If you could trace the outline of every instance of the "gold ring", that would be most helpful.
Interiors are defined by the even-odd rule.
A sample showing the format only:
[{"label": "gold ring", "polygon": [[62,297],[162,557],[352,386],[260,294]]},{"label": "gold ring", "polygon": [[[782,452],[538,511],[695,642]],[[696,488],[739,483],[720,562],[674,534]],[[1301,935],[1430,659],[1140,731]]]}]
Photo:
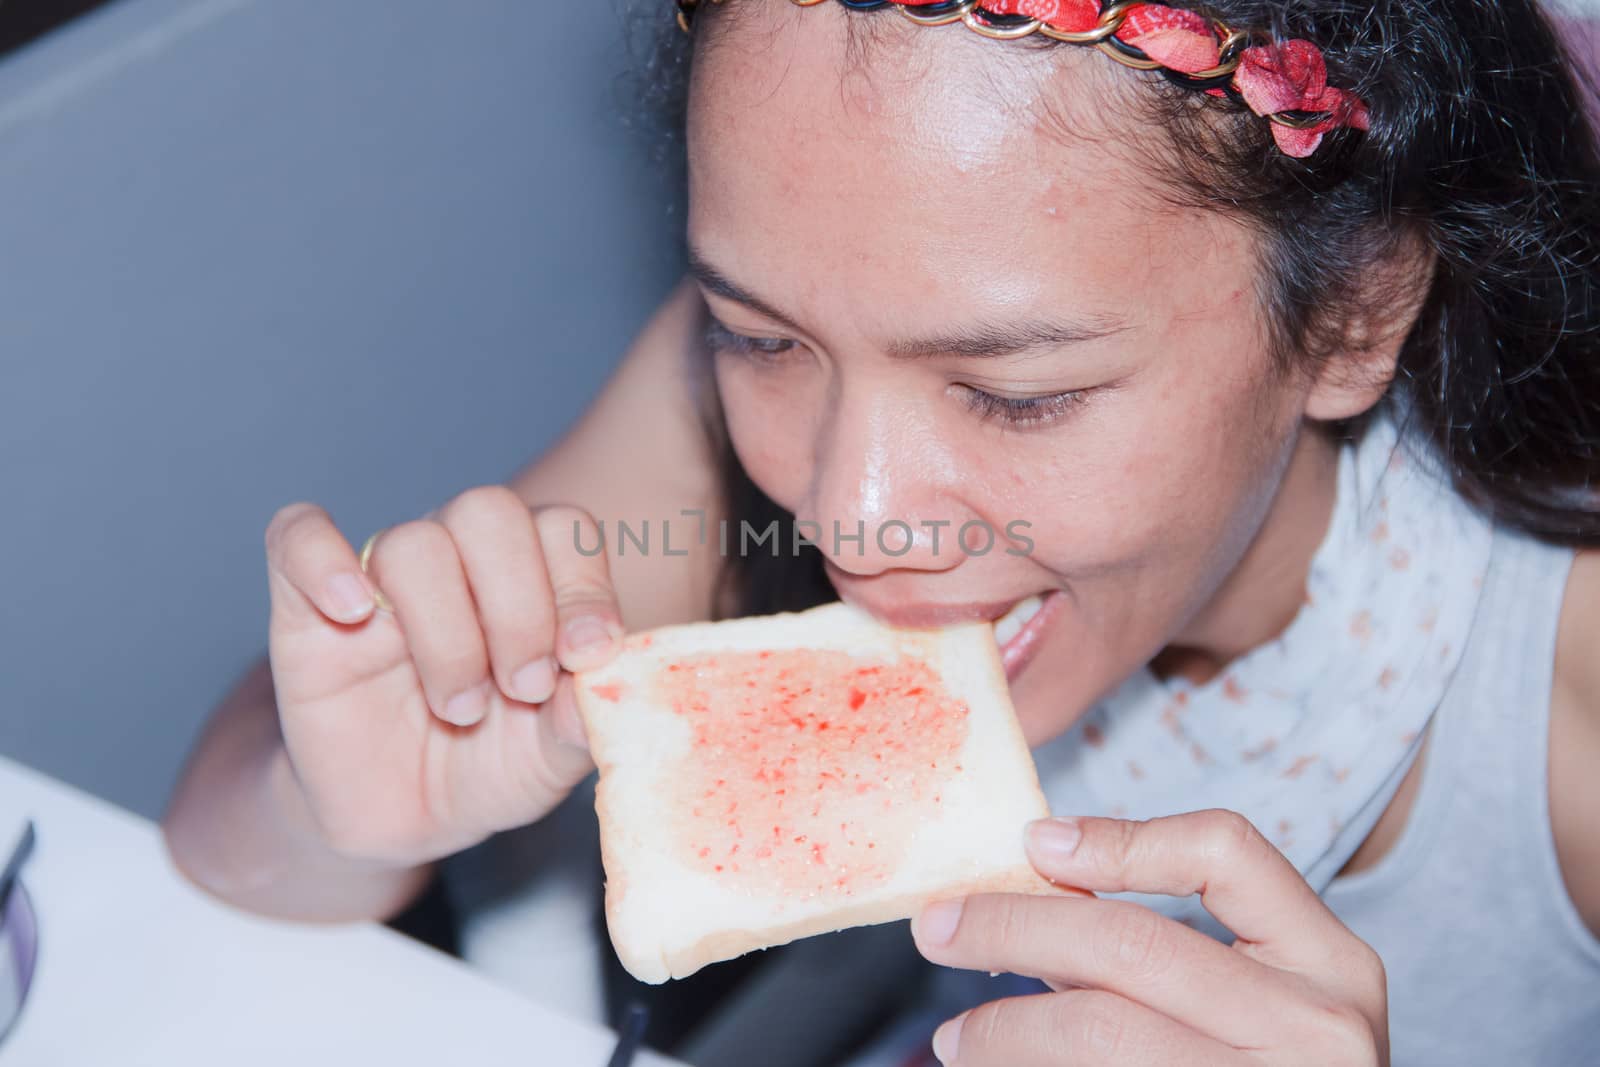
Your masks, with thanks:
[{"label": "gold ring", "polygon": [[393,614],[394,610],[392,605],[378,587],[369,570],[369,561],[378,538],[389,528],[385,527],[377,531],[367,538],[360,551],[358,559],[360,568],[371,586],[373,591],[375,604],[379,610],[387,611]]}]

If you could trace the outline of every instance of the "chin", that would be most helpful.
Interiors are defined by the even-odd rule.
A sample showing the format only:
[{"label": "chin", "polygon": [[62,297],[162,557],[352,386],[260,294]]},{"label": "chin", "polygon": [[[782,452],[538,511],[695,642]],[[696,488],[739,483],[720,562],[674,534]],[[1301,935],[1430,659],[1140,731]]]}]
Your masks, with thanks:
[{"label": "chin", "polygon": [[1034,684],[1034,679],[1020,679],[1012,683],[1012,700],[1025,738],[1030,748],[1037,748],[1063,735],[1093,706],[1091,701],[1075,707],[1077,702],[1064,701],[1061,687]]}]

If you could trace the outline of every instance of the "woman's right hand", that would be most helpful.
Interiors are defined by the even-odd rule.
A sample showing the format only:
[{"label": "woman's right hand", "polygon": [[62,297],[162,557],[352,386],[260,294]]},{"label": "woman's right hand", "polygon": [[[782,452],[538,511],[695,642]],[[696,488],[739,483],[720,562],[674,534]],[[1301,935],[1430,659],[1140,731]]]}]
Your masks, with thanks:
[{"label": "woman's right hand", "polygon": [[[571,672],[601,666],[616,653],[623,630],[605,554],[583,555],[601,536],[592,515],[573,507],[529,508],[511,489],[495,486],[468,490],[427,518],[388,528],[377,539],[364,577],[356,554],[321,507],[300,502],[279,510],[265,531],[271,603],[270,656],[277,706],[289,762],[329,847],[347,856],[405,865],[426,863],[472,845],[491,834],[540,819],[593,769],[574,700]],[[373,584],[393,606],[393,613],[375,608]]]}]

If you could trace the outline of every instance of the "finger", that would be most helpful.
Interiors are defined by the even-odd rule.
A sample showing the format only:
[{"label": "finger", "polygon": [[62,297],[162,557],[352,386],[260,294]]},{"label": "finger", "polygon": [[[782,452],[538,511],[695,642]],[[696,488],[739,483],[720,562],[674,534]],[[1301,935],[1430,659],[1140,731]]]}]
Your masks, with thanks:
[{"label": "finger", "polygon": [[592,516],[577,507],[559,506],[541,509],[536,516],[536,526],[549,572],[554,597],[557,623],[556,657],[567,671],[593,670],[609,662],[619,646],[624,631],[604,551],[600,549],[603,534]]},{"label": "finger", "polygon": [[487,712],[493,685],[489,678],[488,658],[476,610],[453,538],[441,524],[420,519],[391,528],[378,538],[369,561],[369,572],[391,602],[430,708],[441,720],[465,727],[476,724]]},{"label": "finger", "polygon": [[1321,968],[1332,955],[1344,954],[1355,936],[1331,912],[1295,868],[1248,820],[1233,811],[1210,810],[1137,822],[1094,818],[1041,820],[1027,828],[1027,851],[1036,868],[1049,879],[1098,892],[1137,892],[1183,897],[1198,893],[1205,908],[1243,942],[1270,948],[1268,953],[1255,956],[1292,969]]},{"label": "finger", "polygon": [[557,666],[553,657],[555,618],[553,596],[531,510],[511,489],[499,486],[486,486],[464,492],[440,510],[439,520],[453,538],[475,602],[492,669],[500,690],[513,700],[541,705],[555,691]]},{"label": "finger", "polygon": [[559,777],[559,785],[563,788],[573,787],[594,768],[584,727],[577,708],[576,681],[572,674],[564,673],[560,676],[554,696],[538,710],[539,727],[545,734],[544,751],[552,753],[552,765]]},{"label": "finger", "polygon": [[296,626],[332,621],[345,624],[359,623],[370,616],[376,606],[371,585],[361,571],[355,553],[325,510],[314,504],[302,502],[285,506],[273,515],[266,530],[265,539],[272,613],[281,621]]},{"label": "finger", "polygon": [[1203,934],[1135,903],[1082,897],[1051,897],[1015,894],[986,894],[929,906],[914,920],[913,931],[920,951],[932,962],[965,969],[1008,972],[1041,979],[1065,987],[1092,987],[1133,999],[1194,1029],[1233,1044],[1245,1044],[1277,1031],[1279,1021],[1297,1016],[1307,990],[1303,980],[1265,966]]},{"label": "finger", "polygon": [[575,704],[573,675],[563,672],[551,699],[535,708],[523,702],[511,702],[484,725],[490,732],[499,731],[493,743],[511,759],[514,778],[526,791],[528,805],[511,807],[506,821],[494,827],[498,832],[527,824],[527,811],[545,811],[594,771],[595,765],[575,716],[562,710]]},{"label": "finger", "polygon": [[945,1023],[934,1036],[934,1049],[944,1067],[1057,1067],[1064,1064],[1088,1067],[1150,1067],[1182,1064],[1197,1067],[1236,1067],[1246,1061],[1241,1053],[1129,999],[1101,991],[1082,990],[1007,999],[985,1004]]}]

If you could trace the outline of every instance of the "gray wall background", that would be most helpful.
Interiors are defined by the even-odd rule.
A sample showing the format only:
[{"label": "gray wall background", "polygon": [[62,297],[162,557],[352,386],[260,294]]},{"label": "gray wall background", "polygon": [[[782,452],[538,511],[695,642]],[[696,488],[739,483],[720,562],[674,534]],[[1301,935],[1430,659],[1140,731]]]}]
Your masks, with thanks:
[{"label": "gray wall background", "polygon": [[[501,481],[554,440],[581,410],[680,271],[676,183],[646,159],[646,135],[628,127],[630,82],[651,34],[627,29],[624,0],[561,6],[530,0],[122,0],[0,62],[0,753],[152,816],[158,814],[198,726],[240,672],[264,650],[267,609],[262,532],[276,507],[302,497],[324,504],[354,544],[378,527],[422,513],[469,485]],[[665,2],[642,5],[649,17],[670,18]]]}]

